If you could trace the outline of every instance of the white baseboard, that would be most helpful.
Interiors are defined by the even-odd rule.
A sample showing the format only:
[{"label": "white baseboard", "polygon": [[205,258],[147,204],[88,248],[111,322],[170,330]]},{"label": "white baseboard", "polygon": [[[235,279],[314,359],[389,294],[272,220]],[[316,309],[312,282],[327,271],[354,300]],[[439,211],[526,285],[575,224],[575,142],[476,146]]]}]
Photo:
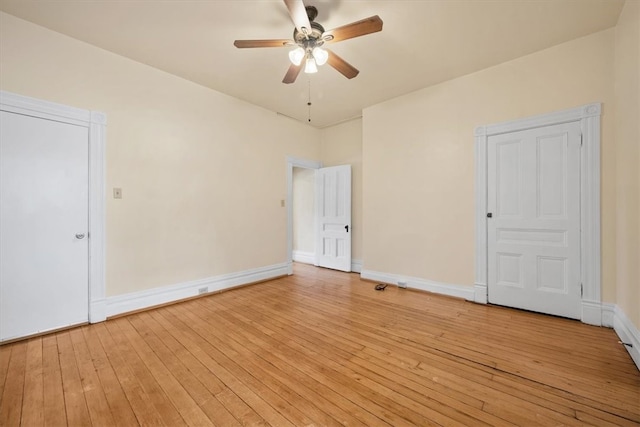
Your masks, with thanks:
[{"label": "white baseboard", "polygon": [[[298,251],[292,251],[292,257],[293,261],[308,264],[315,265],[316,260],[315,259],[315,253],[310,252]],[[351,264],[351,271],[353,272],[360,273],[362,270],[362,260],[358,260],[352,259]]]},{"label": "white baseboard", "polygon": [[597,326],[603,326],[603,304],[598,301],[591,301],[583,299],[581,302],[581,315],[580,320],[584,323]]},{"label": "white baseboard", "polygon": [[244,271],[206,278],[167,286],[110,297],[106,301],[106,316],[113,316],[193,297],[199,295],[202,288],[206,289],[205,293],[218,291],[242,285],[261,281],[287,275],[288,271],[288,263],[283,263]]},{"label": "white baseboard", "polygon": [[474,297],[473,301],[480,304],[487,304],[488,300],[487,285],[482,283],[475,283],[474,286]]},{"label": "white baseboard", "polygon": [[616,333],[622,342],[631,345],[631,346],[624,345],[627,351],[640,371],[640,332],[636,326],[631,321],[620,307],[616,305],[614,312],[614,322],[613,327]]},{"label": "white baseboard", "polygon": [[471,301],[474,301],[474,288],[469,286],[441,283],[419,278],[404,276],[388,273],[384,273],[368,270],[362,270],[361,277],[364,279],[397,285],[399,281],[406,282],[408,288],[426,291],[444,295],[456,297]]},{"label": "white baseboard", "polygon": [[609,328],[614,328],[614,318],[616,305],[611,303],[601,303],[602,317],[602,324],[601,326]]},{"label": "white baseboard", "polygon": [[307,264],[311,264],[314,265],[315,263],[315,253],[313,252],[295,251],[296,250],[292,251],[292,257],[293,261]]},{"label": "white baseboard", "polygon": [[90,301],[89,320],[90,323],[96,323],[101,322],[106,320],[107,316],[107,298],[99,298],[101,299],[92,300]]}]

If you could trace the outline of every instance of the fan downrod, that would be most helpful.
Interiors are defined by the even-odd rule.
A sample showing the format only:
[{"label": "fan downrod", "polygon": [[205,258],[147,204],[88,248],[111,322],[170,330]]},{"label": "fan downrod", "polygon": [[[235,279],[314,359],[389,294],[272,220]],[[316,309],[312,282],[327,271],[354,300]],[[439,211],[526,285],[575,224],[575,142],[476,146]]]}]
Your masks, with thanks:
[{"label": "fan downrod", "polygon": [[318,11],[316,7],[314,6],[306,6],[305,8],[309,21],[314,21],[318,14]]}]

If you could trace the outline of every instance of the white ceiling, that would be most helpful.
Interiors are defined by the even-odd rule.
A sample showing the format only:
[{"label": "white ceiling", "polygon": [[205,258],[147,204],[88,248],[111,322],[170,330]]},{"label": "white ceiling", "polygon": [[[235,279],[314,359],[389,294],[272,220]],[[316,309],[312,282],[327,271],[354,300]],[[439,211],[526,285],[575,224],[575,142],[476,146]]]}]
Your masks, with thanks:
[{"label": "white ceiling", "polygon": [[319,14],[316,20],[328,30],[377,14],[385,22],[381,32],[332,44],[332,50],[361,71],[356,78],[349,80],[325,64],[315,76],[301,73],[294,85],[280,83],[288,67],[288,48],[238,49],[233,46],[234,39],[272,39],[291,38],[294,27],[281,0],[210,0],[206,1],[172,0],[58,0],[54,1],[0,0],[0,10],[249,102],[306,122],[308,113],[307,98],[311,90],[311,126],[325,127],[360,115],[363,108],[400,95],[485,68],[567,41],[614,26],[625,0],[423,0],[367,1],[345,0],[306,0],[305,4],[317,6]]}]

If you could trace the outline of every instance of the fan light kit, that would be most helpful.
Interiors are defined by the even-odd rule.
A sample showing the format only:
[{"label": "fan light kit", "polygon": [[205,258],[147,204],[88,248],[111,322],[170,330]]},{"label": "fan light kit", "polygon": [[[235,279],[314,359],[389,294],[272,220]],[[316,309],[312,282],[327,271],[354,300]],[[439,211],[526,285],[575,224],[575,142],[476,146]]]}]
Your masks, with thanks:
[{"label": "fan light kit", "polygon": [[349,79],[356,77],[359,71],[332,51],[322,47],[326,43],[332,43],[381,31],[383,23],[381,19],[376,15],[326,32],[322,25],[314,21],[318,13],[317,9],[313,6],[305,6],[302,0],[283,0],[296,27],[293,33],[293,40],[283,39],[257,40],[235,40],[234,45],[239,48],[281,47],[286,46],[298,46],[288,53],[291,63],[282,83],[293,83],[296,79],[304,64],[304,73],[314,73],[318,72],[318,67],[327,63]]},{"label": "fan light kit", "polygon": [[317,73],[317,66],[324,65],[327,61],[329,55],[327,51],[319,47],[315,47],[308,52],[301,47],[298,47],[290,52],[289,53],[289,60],[296,66],[300,66],[304,58],[305,61],[305,66],[304,73]]}]

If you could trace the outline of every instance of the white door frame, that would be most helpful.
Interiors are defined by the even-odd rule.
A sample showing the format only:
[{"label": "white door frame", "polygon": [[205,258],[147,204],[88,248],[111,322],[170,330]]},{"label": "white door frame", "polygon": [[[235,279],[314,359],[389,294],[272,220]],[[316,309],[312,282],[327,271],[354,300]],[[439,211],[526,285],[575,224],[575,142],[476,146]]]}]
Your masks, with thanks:
[{"label": "white door frame", "polygon": [[[287,195],[286,199],[287,219],[287,270],[289,275],[293,275],[293,261],[292,257],[293,245],[293,169],[295,167],[310,169],[318,169],[322,167],[322,162],[318,161],[302,159],[287,156],[286,174],[287,184]],[[314,227],[314,236],[315,234],[315,225]]]},{"label": "white door frame", "polygon": [[578,121],[581,125],[582,141],[580,166],[581,208],[581,275],[583,288],[581,316],[581,322],[602,326],[601,279],[600,178],[600,139],[601,103],[594,103],[575,108],[496,124],[480,126],[475,129],[475,164],[476,168],[475,187],[476,204],[475,211],[476,233],[475,232],[476,248],[474,298],[475,302],[486,304],[488,288],[487,217],[487,141],[489,136],[551,125]]},{"label": "white door frame", "polygon": [[105,279],[105,216],[104,212],[105,198],[105,181],[104,177],[105,169],[106,115],[99,112],[80,109],[24,96],[0,90],[0,110],[7,111],[44,119],[86,127],[89,135],[89,240],[89,322],[94,323],[106,320]]}]

